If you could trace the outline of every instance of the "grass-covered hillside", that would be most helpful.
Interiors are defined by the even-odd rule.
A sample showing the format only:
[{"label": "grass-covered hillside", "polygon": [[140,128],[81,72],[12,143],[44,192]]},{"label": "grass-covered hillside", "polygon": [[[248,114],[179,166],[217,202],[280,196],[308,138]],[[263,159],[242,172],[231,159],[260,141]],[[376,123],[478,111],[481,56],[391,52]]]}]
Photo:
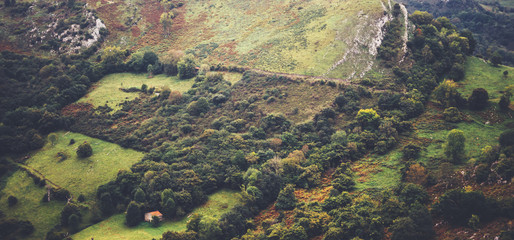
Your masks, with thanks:
[{"label": "grass-covered hillside", "polygon": [[[189,0],[111,0],[23,1],[5,0],[0,6],[0,48],[16,51],[0,51],[0,239],[69,239],[252,240],[355,240],[512,239],[514,167],[513,68],[502,65],[499,53],[486,60],[473,55],[478,48],[473,33],[456,28],[457,19],[438,18],[426,12],[407,13],[406,6],[383,0],[338,1],[284,0],[247,1]],[[96,32],[90,27],[103,25],[100,38],[91,47],[83,46]],[[448,7],[456,3],[452,0],[442,3]]]},{"label": "grass-covered hillside", "polygon": [[[119,171],[129,169],[133,164],[141,159],[142,153],[128,149],[124,149],[114,144],[71,132],[59,132],[50,134],[48,142],[42,149],[30,154],[28,159],[20,165],[20,169],[11,176],[5,180],[5,186],[1,192],[0,203],[2,210],[7,217],[16,218],[22,220],[28,220],[33,223],[36,231],[31,235],[30,239],[40,239],[61,220],[59,220],[62,209],[70,197],[77,201],[82,194],[82,208],[89,209],[94,206],[96,190],[99,186],[108,182],[115,178]],[[92,147],[93,155],[86,158],[79,158],[76,153],[78,146],[87,141]],[[50,203],[46,201],[47,190],[45,185],[51,188],[57,188],[64,189],[69,192],[64,198],[51,194]],[[14,207],[7,207],[7,199],[10,195],[20,200]],[[94,217],[91,212],[86,211],[84,218]],[[72,139],[75,143],[69,144]]]}]

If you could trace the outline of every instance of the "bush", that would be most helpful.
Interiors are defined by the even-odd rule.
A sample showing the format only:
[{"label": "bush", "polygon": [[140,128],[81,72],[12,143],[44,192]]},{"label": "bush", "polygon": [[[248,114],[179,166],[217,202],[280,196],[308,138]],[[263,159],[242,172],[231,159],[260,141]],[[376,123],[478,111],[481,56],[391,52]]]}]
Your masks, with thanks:
[{"label": "bush", "polygon": [[476,192],[465,192],[462,190],[450,190],[441,196],[438,202],[433,205],[432,211],[437,215],[441,216],[452,224],[465,226],[469,221],[474,213],[483,220],[489,220],[496,216],[497,213],[494,200],[486,199],[482,193]]},{"label": "bush", "polygon": [[462,121],[461,115],[459,110],[455,107],[448,107],[450,108],[446,108],[443,113],[443,117],[445,121],[455,123]]},{"label": "bush", "polygon": [[18,203],[18,199],[17,198],[13,196],[9,196],[8,199],[8,206],[11,207],[17,204]]},{"label": "bush", "polygon": [[197,73],[196,68],[196,64],[192,56],[185,56],[177,63],[178,75],[180,79],[187,79],[195,77]]},{"label": "bush", "polygon": [[79,146],[76,152],[78,157],[80,158],[84,158],[89,157],[93,154],[92,148],[90,144],[86,142],[85,142],[80,145]]},{"label": "bush", "polygon": [[475,110],[483,110],[488,104],[488,100],[489,98],[488,93],[485,89],[481,88],[477,88],[473,90],[472,94],[468,99],[468,101],[470,109]]},{"label": "bush", "polygon": [[501,111],[507,111],[509,109],[510,103],[510,96],[506,94],[503,94],[500,99],[499,104],[498,102]]},{"label": "bush", "polygon": [[138,225],[143,219],[143,215],[141,212],[140,205],[133,201],[128,205],[126,213],[126,225],[130,227],[133,227]]},{"label": "bush", "polygon": [[294,189],[293,185],[288,184],[285,188],[281,190],[277,198],[277,200],[275,204],[276,209],[281,210],[291,210],[295,208],[297,201],[297,200],[294,194]]},{"label": "bush", "polygon": [[505,131],[501,133],[499,138],[499,142],[502,147],[510,146],[514,145],[514,129],[510,129],[510,130]]},{"label": "bush", "polygon": [[403,158],[407,160],[413,160],[418,158],[421,151],[421,149],[420,147],[413,144],[407,144],[402,150]]},{"label": "bush", "polygon": [[191,102],[187,107],[186,110],[188,113],[194,116],[198,116],[202,113],[204,113],[208,111],[210,107],[208,101],[203,96],[196,101]]},{"label": "bush", "polygon": [[378,125],[380,118],[380,117],[374,109],[362,109],[360,110],[359,110],[356,117],[359,122],[362,126],[364,128],[376,128]]},{"label": "bush", "polygon": [[456,129],[452,129],[447,136],[447,143],[446,143],[444,151],[449,160],[453,162],[454,163],[458,163],[462,160],[463,160],[465,153],[465,141],[464,132],[460,130]]}]

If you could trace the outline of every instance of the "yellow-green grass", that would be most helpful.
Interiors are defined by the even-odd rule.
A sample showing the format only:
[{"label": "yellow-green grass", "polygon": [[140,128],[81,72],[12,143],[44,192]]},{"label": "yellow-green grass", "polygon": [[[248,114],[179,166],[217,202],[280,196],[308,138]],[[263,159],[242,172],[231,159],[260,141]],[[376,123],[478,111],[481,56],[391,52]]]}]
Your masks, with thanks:
[{"label": "yellow-green grass", "polygon": [[90,103],[95,107],[107,105],[116,111],[122,108],[118,105],[128,100],[132,100],[138,97],[140,93],[138,92],[127,93],[120,90],[120,88],[125,88],[125,89],[133,87],[140,88],[145,83],[149,88],[154,87],[160,91],[163,87],[168,88],[173,91],[185,92],[190,89],[194,81],[193,79],[181,80],[177,77],[169,77],[165,75],[158,75],[148,78],[147,74],[121,73],[117,73],[115,74],[111,74],[106,76],[93,86],[88,94],[79,100],[78,102],[85,102]]},{"label": "yellow-green grass", "polygon": [[[33,179],[25,172],[21,170],[18,170],[6,180],[4,189],[2,189],[0,197],[0,208],[8,218],[14,218],[20,220],[28,220],[35,226],[35,232],[26,239],[44,239],[45,234],[54,226],[59,223],[60,212],[64,206],[64,202],[53,201],[45,203],[42,202],[42,199],[47,190],[43,187],[39,187],[35,185]],[[12,207],[8,207],[7,202],[7,197],[12,196],[18,198],[18,203]]]},{"label": "yellow-green grass", "polygon": [[[148,223],[142,223],[136,227],[132,228],[125,227],[125,216],[122,214],[117,214],[97,224],[91,226],[72,236],[73,240],[89,240],[93,238],[96,240],[114,240],[137,239],[159,239],[165,231],[182,231],[186,230],[186,225],[189,217],[185,217],[171,221],[166,220],[162,222],[160,227],[154,228]],[[195,209],[193,212],[204,216],[208,216],[218,218],[239,203],[237,196],[237,192],[229,190],[221,190],[209,196],[209,199],[206,204]]]},{"label": "yellow-green grass", "polygon": [[[325,74],[333,65],[341,59],[345,53],[356,41],[368,43],[375,34],[377,19],[383,16],[383,8],[380,0],[349,1],[326,0],[320,1],[270,0],[256,1],[219,0],[209,0],[205,1],[188,1],[176,19],[170,47],[177,49],[188,49],[200,58],[205,58],[212,63],[223,62],[258,68],[271,71],[315,75]],[[365,68],[368,64],[356,64],[369,60],[366,56],[363,60],[360,56],[348,56],[348,62],[336,69],[335,74],[341,77],[342,72],[352,71],[356,68]],[[362,50],[362,56],[367,55],[368,50],[359,45],[353,50]],[[389,2],[383,1],[386,7]]]},{"label": "yellow-green grass", "polygon": [[[477,121],[469,123],[465,122],[459,123],[457,125],[457,129],[462,130],[466,139],[465,144],[466,160],[478,157],[482,148],[489,145],[491,146],[498,145],[498,137],[505,129],[503,125],[499,124],[490,125],[486,125]],[[444,146],[449,130],[441,130],[437,131],[420,129],[418,132],[418,137],[428,138],[434,141],[421,154],[421,160],[426,162],[431,158],[444,157]]]},{"label": "yellow-green grass", "polygon": [[[44,147],[35,153],[26,163],[31,168],[35,169],[55,184],[70,191],[75,198],[82,194],[89,200],[94,199],[94,194],[99,186],[108,182],[114,179],[120,170],[128,170],[135,163],[142,159],[143,153],[130,149],[123,148],[115,144],[82,135],[77,133],[63,131],[55,133],[58,137],[54,145],[49,141]],[[93,151],[93,155],[86,158],[78,158],[76,152],[76,148],[85,141],[91,144]],[[61,161],[57,155],[60,151],[64,153],[69,157],[65,160]],[[77,142],[73,145],[69,145],[71,138]]]},{"label": "yellow-green grass", "polygon": [[[501,95],[500,91],[503,91],[508,85],[514,85],[514,68],[512,67],[501,65],[497,67],[493,66],[482,59],[474,57],[472,57],[467,60],[465,67],[466,74],[464,79],[462,82],[462,87],[459,89],[465,98],[469,97],[475,88],[483,88],[488,91],[490,99],[499,99]],[[503,72],[508,71],[509,73],[507,77],[504,77]]]},{"label": "yellow-green grass", "polygon": [[401,152],[398,150],[394,150],[385,155],[380,155],[374,154],[353,164],[352,168],[356,171],[356,190],[373,189],[382,189],[394,187],[400,182],[401,175],[400,174],[401,162],[400,164],[401,156]]}]

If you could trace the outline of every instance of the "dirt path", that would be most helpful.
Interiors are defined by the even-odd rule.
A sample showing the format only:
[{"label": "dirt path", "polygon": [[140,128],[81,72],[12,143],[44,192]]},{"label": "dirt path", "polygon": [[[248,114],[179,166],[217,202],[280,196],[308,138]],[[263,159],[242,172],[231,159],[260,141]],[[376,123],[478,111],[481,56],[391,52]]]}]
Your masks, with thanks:
[{"label": "dirt path", "polygon": [[294,80],[318,81],[323,80],[330,81],[334,81],[337,83],[346,84],[344,85],[356,84],[349,81],[351,80],[345,79],[333,78],[329,78],[321,76],[312,76],[299,74],[289,73],[285,73],[273,72],[259,69],[251,68],[246,71],[249,71],[265,75],[272,76],[280,76],[290,78]]}]

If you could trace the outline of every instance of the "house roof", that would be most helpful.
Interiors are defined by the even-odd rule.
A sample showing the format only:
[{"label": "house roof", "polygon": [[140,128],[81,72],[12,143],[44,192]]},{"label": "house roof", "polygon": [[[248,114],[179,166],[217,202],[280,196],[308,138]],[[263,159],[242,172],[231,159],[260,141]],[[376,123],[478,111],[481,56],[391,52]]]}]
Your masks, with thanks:
[{"label": "house roof", "polygon": [[149,214],[152,216],[162,216],[162,214],[158,211],[152,211],[154,212],[150,212],[146,213]]}]

